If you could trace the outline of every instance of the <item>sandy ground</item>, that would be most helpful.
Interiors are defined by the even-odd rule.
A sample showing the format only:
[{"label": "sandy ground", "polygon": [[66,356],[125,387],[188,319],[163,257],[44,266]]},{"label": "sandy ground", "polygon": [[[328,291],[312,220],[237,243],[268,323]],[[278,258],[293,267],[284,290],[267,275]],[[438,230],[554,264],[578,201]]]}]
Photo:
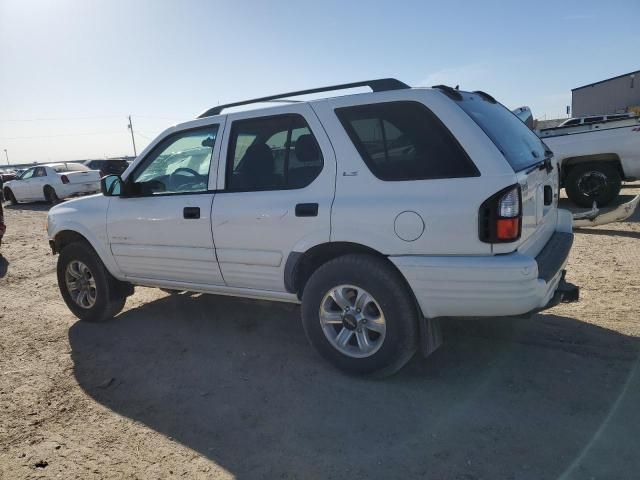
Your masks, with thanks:
[{"label": "sandy ground", "polygon": [[[398,375],[380,382],[347,377],[326,365],[306,343],[296,306],[210,296],[169,296],[158,290],[139,287],[118,319],[99,325],[78,323],[61,301],[55,278],[56,258],[49,253],[45,231],[46,204],[5,206],[8,229],[0,265],[0,478],[255,478],[306,479],[315,478],[552,479],[636,479],[640,474],[640,373],[637,366],[640,329],[640,211],[628,222],[577,232],[567,279],[581,286],[582,299],[578,304],[562,305],[529,320],[495,319],[446,321],[444,346],[428,359],[415,357]],[[639,184],[623,190],[626,199],[640,191]]]}]

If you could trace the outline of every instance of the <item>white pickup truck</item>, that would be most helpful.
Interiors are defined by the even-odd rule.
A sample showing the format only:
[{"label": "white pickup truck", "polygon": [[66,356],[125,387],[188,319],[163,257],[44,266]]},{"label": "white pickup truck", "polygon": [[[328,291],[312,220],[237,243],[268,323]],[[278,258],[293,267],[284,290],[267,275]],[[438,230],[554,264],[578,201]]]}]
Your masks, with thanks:
[{"label": "white pickup truck", "polygon": [[19,202],[44,201],[54,204],[63,199],[74,196],[96,193],[100,191],[100,172],[96,170],[91,170],[85,166],[77,163],[58,163],[30,167],[15,179],[5,183],[3,187],[4,198],[14,204]]},{"label": "white pickup truck", "polygon": [[595,201],[598,206],[605,206],[617,197],[623,180],[632,181],[640,178],[640,117],[626,117],[611,120],[605,119],[599,122],[572,124],[541,130],[537,132],[553,153],[556,161],[561,167],[561,184],[565,189],[568,197],[579,206],[591,207]]}]

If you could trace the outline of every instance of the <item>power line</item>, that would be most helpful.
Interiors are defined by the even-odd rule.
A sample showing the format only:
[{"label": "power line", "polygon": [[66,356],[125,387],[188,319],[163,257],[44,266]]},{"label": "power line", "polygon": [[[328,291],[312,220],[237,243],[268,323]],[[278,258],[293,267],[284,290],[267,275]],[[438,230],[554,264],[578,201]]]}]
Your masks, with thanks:
[{"label": "power line", "polygon": [[122,132],[91,132],[89,133],[82,133],[64,134],[46,135],[30,136],[8,137],[0,137],[0,140],[9,140],[26,139],[49,138],[75,136],[80,136],[103,135],[118,135]]},{"label": "power line", "polygon": [[119,115],[109,115],[107,116],[92,116],[70,117],[61,117],[55,118],[51,117],[47,118],[42,118],[20,119],[0,119],[0,122],[26,122],[49,121],[62,121],[83,120],[94,119],[115,118],[122,117]]},{"label": "power line", "polygon": [[[68,117],[46,117],[40,118],[18,119],[0,119],[0,122],[27,122],[50,121],[65,121],[84,120],[97,119],[120,118],[124,115],[100,115],[98,116],[90,116]],[[179,119],[175,117],[153,116],[145,115],[137,115],[133,114],[132,117],[136,117],[143,118],[161,120],[178,121],[182,121],[185,119]]]}]

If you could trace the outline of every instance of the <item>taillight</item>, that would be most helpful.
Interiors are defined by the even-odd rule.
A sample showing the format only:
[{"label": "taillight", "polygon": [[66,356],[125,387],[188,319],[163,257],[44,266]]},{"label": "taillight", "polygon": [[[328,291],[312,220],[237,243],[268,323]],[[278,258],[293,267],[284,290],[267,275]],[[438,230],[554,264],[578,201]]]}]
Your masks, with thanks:
[{"label": "taillight", "polygon": [[66,175],[62,175],[61,178],[62,183],[64,184],[68,184],[69,182],[69,180],[67,176]]},{"label": "taillight", "polygon": [[481,241],[489,243],[504,243],[513,242],[519,239],[521,234],[521,221],[522,217],[521,192],[519,185],[514,185],[500,191],[488,199],[481,205],[479,213],[479,237]]}]

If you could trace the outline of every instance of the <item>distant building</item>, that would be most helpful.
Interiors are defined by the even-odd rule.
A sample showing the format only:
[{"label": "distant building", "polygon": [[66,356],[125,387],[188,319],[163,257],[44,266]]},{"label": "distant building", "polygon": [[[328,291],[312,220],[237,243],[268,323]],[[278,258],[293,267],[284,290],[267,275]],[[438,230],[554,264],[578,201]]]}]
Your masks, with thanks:
[{"label": "distant building", "polygon": [[594,114],[603,114],[620,113],[640,109],[640,70],[572,89],[572,116],[576,117]]}]

